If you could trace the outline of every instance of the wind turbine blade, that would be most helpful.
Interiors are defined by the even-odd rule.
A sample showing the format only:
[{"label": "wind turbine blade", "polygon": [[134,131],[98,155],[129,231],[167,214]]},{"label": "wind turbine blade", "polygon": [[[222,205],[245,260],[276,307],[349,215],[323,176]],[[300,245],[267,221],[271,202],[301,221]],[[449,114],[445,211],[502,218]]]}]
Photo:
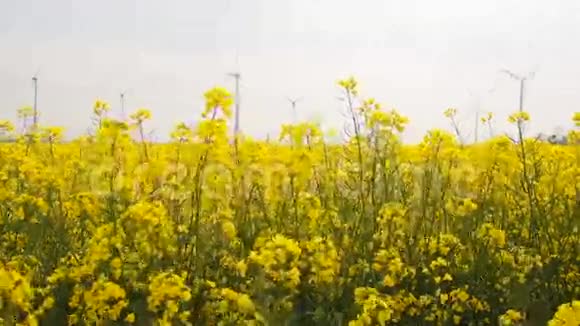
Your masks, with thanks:
[{"label": "wind turbine blade", "polygon": [[37,78],[41,70],[41,67],[39,66],[33,76],[33,78]]},{"label": "wind turbine blade", "polygon": [[499,72],[502,73],[509,75],[511,77],[513,77],[513,75],[509,70],[505,69],[500,69]]},{"label": "wind turbine blade", "polygon": [[517,80],[521,80],[523,77],[517,74],[512,72],[512,71],[506,69],[502,69],[501,71],[507,74],[512,78]]}]

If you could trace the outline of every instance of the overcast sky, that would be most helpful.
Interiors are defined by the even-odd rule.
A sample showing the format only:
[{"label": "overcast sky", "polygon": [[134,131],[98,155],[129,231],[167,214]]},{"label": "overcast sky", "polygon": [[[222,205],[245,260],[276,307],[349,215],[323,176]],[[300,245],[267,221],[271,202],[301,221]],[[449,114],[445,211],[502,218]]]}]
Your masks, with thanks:
[{"label": "overcast sky", "polygon": [[487,0],[375,0],[238,0],[184,1],[124,0],[75,1],[54,0],[0,0],[0,118],[14,119],[16,108],[33,103],[31,76],[39,71],[39,109],[42,113],[41,123],[66,127],[69,135],[78,135],[88,128],[92,104],[97,97],[111,102],[113,110],[119,111],[119,93],[126,89],[127,110],[149,107],[154,117],[148,126],[163,140],[178,121],[194,122],[203,106],[203,92],[217,84],[233,91],[234,81],[225,74],[238,68],[242,75],[242,130],[256,136],[276,133],[279,125],[293,119],[286,96],[305,98],[297,106],[299,117],[319,119],[327,127],[339,127],[343,122],[336,80],[352,74],[359,80],[362,96],[375,98],[389,108],[396,108],[412,120],[404,139],[418,141],[429,128],[449,128],[441,112],[451,106],[458,108],[463,131],[472,138],[476,110],[496,112],[498,131],[509,130],[505,117],[518,108],[519,84],[497,70],[504,68],[523,74],[537,72],[526,88],[525,109],[531,113],[533,121],[530,132],[553,132],[555,127],[571,128],[570,118],[580,104],[580,0],[539,1]]}]

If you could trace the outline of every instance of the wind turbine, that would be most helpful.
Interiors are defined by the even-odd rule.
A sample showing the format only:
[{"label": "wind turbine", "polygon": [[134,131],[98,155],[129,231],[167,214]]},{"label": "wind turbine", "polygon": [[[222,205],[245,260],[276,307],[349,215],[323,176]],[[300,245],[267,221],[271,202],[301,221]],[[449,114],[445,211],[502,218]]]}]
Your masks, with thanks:
[{"label": "wind turbine", "polygon": [[519,81],[520,85],[519,106],[519,111],[522,112],[523,110],[523,105],[525,86],[525,82],[534,78],[536,69],[526,75],[523,75],[517,74],[507,69],[501,69],[500,72],[505,74],[517,81]]},{"label": "wind turbine", "polygon": [[126,116],[125,115],[125,96],[126,92],[125,91],[121,91],[123,92],[120,92],[120,96],[121,112],[121,117],[122,121],[125,121]]},{"label": "wind turbine", "polygon": [[[470,89],[468,89],[468,92],[469,96],[475,100],[475,114],[474,135],[474,142],[477,143],[479,138],[479,125],[480,121],[479,121],[481,110],[481,104],[482,100],[480,95],[477,94]],[[496,88],[495,86],[486,91],[485,97],[486,97],[495,92]]]},{"label": "wind turbine", "polygon": [[121,119],[122,121],[126,121],[127,119],[126,112],[125,107],[126,109],[125,103],[126,105],[126,96],[133,90],[129,89],[124,89],[119,93],[120,97],[121,112]]},{"label": "wind turbine", "polygon": [[[535,75],[535,71],[538,67],[526,75],[517,74],[507,69],[501,69],[500,72],[505,74],[517,81],[519,81],[520,86],[519,99],[519,112],[523,112],[523,105],[525,88],[525,84],[527,80],[532,80]],[[522,121],[518,120],[518,129],[521,134],[522,126],[521,122]],[[520,134],[520,139],[522,137]],[[519,140],[522,141],[522,139]]]},{"label": "wind turbine", "polygon": [[303,99],[302,97],[293,99],[288,97],[287,99],[290,103],[292,108],[293,119],[294,123],[297,123],[297,115],[296,106],[297,102],[302,101]]},{"label": "wind turbine", "polygon": [[[507,69],[501,69],[499,72],[507,75],[513,79],[520,82],[520,92],[519,109],[520,113],[524,111],[524,97],[525,87],[526,81],[533,79],[536,73],[537,67],[526,75],[517,74]],[[520,135],[520,141],[523,141],[522,130],[522,122],[518,119],[518,128]]]},{"label": "wind turbine", "polygon": [[234,129],[234,136],[237,138],[240,128],[240,85],[241,74],[239,72],[239,56],[236,48],[236,65],[235,72],[231,72],[226,75],[235,78],[235,98]]},{"label": "wind turbine", "polygon": [[33,129],[36,130],[38,121],[38,106],[37,108],[38,103],[37,98],[38,100],[38,76],[40,69],[38,69],[36,73],[33,75],[32,80],[33,85],[34,89],[33,111]]}]

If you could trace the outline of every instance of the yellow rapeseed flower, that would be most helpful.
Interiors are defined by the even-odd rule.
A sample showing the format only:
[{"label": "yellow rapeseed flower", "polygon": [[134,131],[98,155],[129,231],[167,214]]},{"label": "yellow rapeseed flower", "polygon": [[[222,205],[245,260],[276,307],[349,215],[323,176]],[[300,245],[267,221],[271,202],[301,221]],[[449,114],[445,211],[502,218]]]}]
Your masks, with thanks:
[{"label": "yellow rapeseed flower", "polygon": [[135,314],[133,313],[131,313],[127,315],[124,320],[126,321],[124,322],[130,323],[134,323],[135,321]]},{"label": "yellow rapeseed flower", "polygon": [[563,304],[559,306],[557,311],[554,315],[552,319],[548,322],[548,326],[555,326],[580,325],[580,300],[575,300],[571,302]]}]

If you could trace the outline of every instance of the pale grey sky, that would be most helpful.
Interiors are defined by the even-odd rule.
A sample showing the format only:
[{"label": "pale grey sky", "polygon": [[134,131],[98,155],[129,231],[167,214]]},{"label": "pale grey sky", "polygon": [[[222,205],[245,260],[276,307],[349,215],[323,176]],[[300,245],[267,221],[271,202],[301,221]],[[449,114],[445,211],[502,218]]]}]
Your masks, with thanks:
[{"label": "pale grey sky", "polygon": [[93,102],[97,97],[109,101],[115,110],[119,110],[119,92],[128,88],[126,107],[130,110],[143,106],[152,109],[153,121],[148,125],[163,140],[178,121],[194,122],[199,115],[203,102],[203,92],[217,84],[233,90],[233,81],[226,73],[238,67],[242,74],[242,130],[258,137],[277,132],[279,124],[291,121],[292,115],[286,97],[305,97],[297,106],[301,118],[317,117],[327,126],[341,126],[343,119],[335,80],[352,74],[359,80],[362,95],[374,97],[388,107],[396,108],[412,120],[404,139],[418,141],[428,128],[449,126],[442,113],[446,107],[457,107],[466,134],[472,131],[476,105],[468,90],[481,96],[481,110],[496,112],[499,130],[509,130],[505,118],[518,107],[518,83],[497,73],[501,67],[522,73],[537,70],[535,78],[528,83],[525,106],[534,119],[530,131],[553,131],[556,126],[571,128],[570,118],[580,104],[580,1],[500,0],[358,0],[237,0],[186,1],[122,0],[77,1],[71,0],[0,0],[0,118],[15,118],[15,109],[32,103],[32,75],[39,69],[39,108],[42,112],[41,123],[65,126],[70,136],[86,131]]}]

